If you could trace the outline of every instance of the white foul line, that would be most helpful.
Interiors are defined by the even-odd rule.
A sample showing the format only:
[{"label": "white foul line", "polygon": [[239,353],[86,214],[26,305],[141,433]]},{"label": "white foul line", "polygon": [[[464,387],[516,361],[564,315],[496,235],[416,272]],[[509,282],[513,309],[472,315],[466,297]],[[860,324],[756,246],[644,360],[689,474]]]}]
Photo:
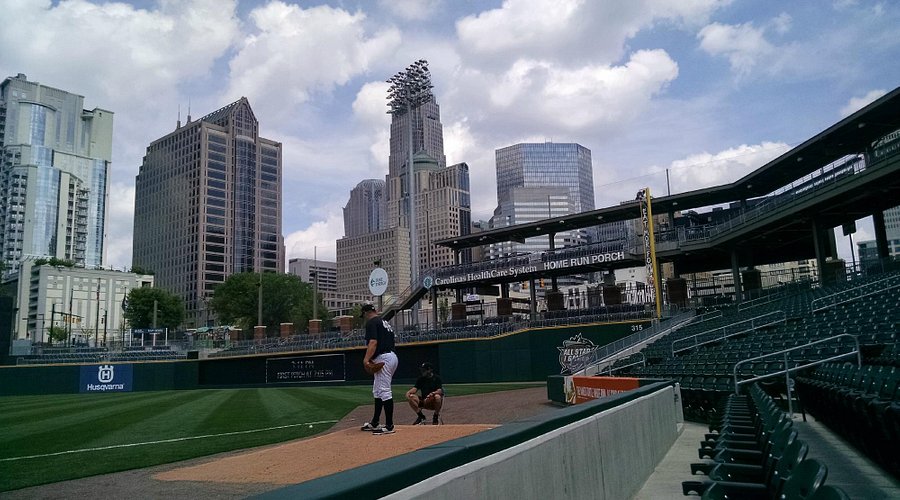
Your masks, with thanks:
[{"label": "white foul line", "polygon": [[72,450],[36,455],[4,458],[0,458],[0,462],[14,461],[47,457],[78,453],[98,451],[120,448],[134,447],[147,445],[168,443],[225,436],[245,434],[309,425],[310,426],[314,425],[334,423],[339,422],[336,420],[325,420],[320,421],[292,424],[265,428],[206,435],[194,436],[161,440],[136,443],[123,444]]}]

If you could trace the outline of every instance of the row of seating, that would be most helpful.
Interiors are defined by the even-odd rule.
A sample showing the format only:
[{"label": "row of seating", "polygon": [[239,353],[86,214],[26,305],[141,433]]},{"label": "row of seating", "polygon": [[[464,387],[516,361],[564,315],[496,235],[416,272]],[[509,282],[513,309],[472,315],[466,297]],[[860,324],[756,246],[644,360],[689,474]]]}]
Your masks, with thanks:
[{"label": "row of seating", "polygon": [[723,404],[723,412],[720,418],[709,424],[710,432],[700,444],[698,457],[709,461],[691,464],[691,474],[706,474],[706,481],[686,481],[682,483],[682,493],[687,496],[698,494],[704,499],[787,499],[834,500],[850,499],[840,488],[824,484],[828,471],[827,466],[820,461],[808,458],[809,446],[799,438],[792,421],[758,385],[754,384],[747,395],[732,395]]},{"label": "row of seating", "polygon": [[803,408],[836,432],[842,435],[892,473],[900,477],[900,457],[895,453],[900,445],[900,368],[888,365],[864,365],[860,367],[852,364],[829,363],[822,365],[810,373],[797,378],[796,386]]},{"label": "row of seating", "polygon": [[[828,288],[804,291],[797,296],[781,299],[793,303],[792,310],[806,310],[805,314],[771,328],[756,330],[712,344],[707,344],[673,357],[671,346],[673,337],[684,338],[682,332],[676,332],[656,341],[641,352],[614,363],[612,371],[617,374],[675,379],[684,386],[685,412],[688,419],[705,421],[716,408],[716,402],[734,389],[734,367],[743,360],[795,348],[787,354],[788,368],[781,356],[740,364],[737,375],[739,379],[768,375],[789,369],[846,355],[855,357],[857,341],[863,356],[887,365],[900,365],[900,348],[898,344],[900,317],[896,294],[887,289],[874,293],[869,282],[863,281],[866,293],[865,301],[856,301],[857,308],[841,307],[815,312],[808,306],[816,296],[829,296],[834,290]],[[722,311],[722,316],[695,323],[683,331],[695,332],[700,328],[711,329],[724,322],[732,321],[743,317],[732,309]],[[890,277],[883,276],[870,279],[879,286],[900,279],[900,273],[895,273]],[[842,285],[838,287],[847,296],[857,293],[853,287]],[[818,341],[841,334],[850,334],[827,342]],[[722,388],[719,394],[709,393],[714,386]],[[835,318],[833,311],[839,311],[845,316]],[[773,380],[778,384],[784,381],[782,376]]]}]

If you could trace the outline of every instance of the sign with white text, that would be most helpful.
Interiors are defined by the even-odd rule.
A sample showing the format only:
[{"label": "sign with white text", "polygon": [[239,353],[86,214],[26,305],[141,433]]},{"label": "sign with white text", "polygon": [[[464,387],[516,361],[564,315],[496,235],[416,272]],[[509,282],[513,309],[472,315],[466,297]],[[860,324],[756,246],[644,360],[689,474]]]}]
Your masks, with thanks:
[{"label": "sign with white text", "polygon": [[79,389],[81,393],[110,392],[128,392],[132,391],[133,376],[133,365],[129,364],[107,364],[105,365],[97,365],[81,366]]},{"label": "sign with white text", "polygon": [[343,354],[331,354],[327,355],[319,355],[266,359],[266,383],[312,382],[339,381],[345,381],[345,360]]}]

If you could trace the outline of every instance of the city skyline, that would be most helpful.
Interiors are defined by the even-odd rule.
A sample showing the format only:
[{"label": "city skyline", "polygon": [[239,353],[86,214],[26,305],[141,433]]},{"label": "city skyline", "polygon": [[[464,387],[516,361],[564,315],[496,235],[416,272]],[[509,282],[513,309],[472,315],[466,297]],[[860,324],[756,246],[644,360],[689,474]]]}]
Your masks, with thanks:
[{"label": "city skyline", "polygon": [[[206,110],[248,95],[268,137],[284,144],[285,247],[288,258],[311,257],[316,246],[322,258],[334,259],[334,242],[343,232],[342,207],[351,188],[364,179],[381,178],[388,172],[390,116],[385,113],[385,79],[412,60],[428,58],[443,118],[446,164],[468,163],[471,177],[473,219],[487,219],[496,205],[493,151],[518,142],[578,142],[594,152],[596,206],[610,206],[647,184],[655,194],[667,192],[667,176],[674,193],[734,180],[900,84],[900,68],[884,63],[900,55],[894,28],[900,19],[899,7],[875,1],[838,0],[818,5],[709,0],[692,2],[638,1],[616,10],[604,2],[575,3],[514,0],[466,4],[442,1],[361,3],[331,2],[149,2],[98,4],[82,1],[0,3],[13,22],[0,27],[0,79],[25,72],[32,81],[85,96],[85,106],[115,110],[106,266],[130,267],[134,180],[146,144],[172,130],[180,112],[183,120],[192,110]],[[872,239],[863,223],[854,241]],[[32,36],[46,44],[28,44]]]}]

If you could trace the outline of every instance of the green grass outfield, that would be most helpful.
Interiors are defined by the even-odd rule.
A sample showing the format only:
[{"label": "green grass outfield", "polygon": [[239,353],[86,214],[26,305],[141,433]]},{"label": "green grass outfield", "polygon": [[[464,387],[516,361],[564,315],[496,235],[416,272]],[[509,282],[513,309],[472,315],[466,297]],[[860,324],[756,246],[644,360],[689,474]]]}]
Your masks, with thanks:
[{"label": "green grass outfield", "polygon": [[[9,397],[0,398],[0,492],[65,480],[174,462],[216,453],[276,443],[306,437],[326,430],[357,406],[372,403],[371,386],[338,386],[334,387],[311,387],[228,389]],[[448,393],[455,396],[539,386],[544,384],[511,383],[507,384],[471,384],[447,385]],[[408,386],[394,386],[394,393],[402,395]]]}]

